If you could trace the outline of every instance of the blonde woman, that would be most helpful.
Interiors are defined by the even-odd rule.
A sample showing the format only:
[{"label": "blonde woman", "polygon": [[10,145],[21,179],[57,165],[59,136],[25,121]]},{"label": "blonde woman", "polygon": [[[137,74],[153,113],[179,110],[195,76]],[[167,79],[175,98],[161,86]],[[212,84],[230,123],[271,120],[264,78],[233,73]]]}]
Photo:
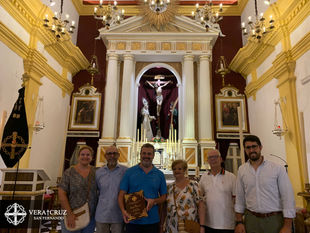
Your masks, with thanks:
[{"label": "blonde woman", "polygon": [[77,217],[73,213],[73,209],[78,208],[84,205],[87,200],[88,202],[90,213],[90,221],[88,225],[84,228],[76,231],[70,231],[66,229],[64,222],[62,222],[62,232],[65,233],[73,232],[76,233],[93,233],[95,228],[95,221],[94,216],[96,208],[97,200],[97,191],[95,179],[95,167],[91,166],[90,163],[93,158],[93,149],[88,146],[82,146],[78,152],[78,162],[76,165],[72,166],[65,171],[59,185],[58,192],[60,202],[63,209],[67,210],[67,221],[69,227],[74,228]]},{"label": "blonde woman", "polygon": [[[172,165],[173,174],[175,178],[175,182],[168,185],[167,190],[168,188],[166,219],[165,229],[164,232],[169,233],[175,233],[179,232],[178,227],[179,221],[184,221],[185,219],[194,221],[199,222],[198,215],[199,217],[199,207],[203,204],[199,194],[198,182],[190,180],[185,176],[187,169],[187,165],[186,161],[182,160],[175,160]],[[200,227],[200,232],[204,233],[204,228]]]}]

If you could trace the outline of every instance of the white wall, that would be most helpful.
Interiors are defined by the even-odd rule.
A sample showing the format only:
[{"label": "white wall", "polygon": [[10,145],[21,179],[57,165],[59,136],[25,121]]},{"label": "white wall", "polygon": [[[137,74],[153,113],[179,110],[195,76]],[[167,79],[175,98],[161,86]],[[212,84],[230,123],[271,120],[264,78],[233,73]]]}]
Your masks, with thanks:
[{"label": "white wall", "polygon": [[[18,97],[18,91],[21,87],[22,81],[21,79],[24,72],[23,65],[23,59],[18,56],[4,44],[0,40],[0,68],[1,72],[0,79],[0,117],[2,117],[2,112],[7,110],[7,116],[6,120],[8,119],[11,112],[13,108],[14,104]],[[0,155],[0,168],[6,168],[6,167]],[[2,172],[0,172],[0,180],[2,180]]]},{"label": "white wall", "polygon": [[62,90],[48,79],[45,77],[40,80],[44,84],[40,87],[39,96],[44,98],[44,114],[45,128],[37,133],[34,133],[33,137],[32,146],[30,157],[29,168],[43,168],[52,181],[49,184],[55,185],[56,179],[59,173],[59,166],[64,155],[64,147],[65,135],[67,127],[67,109],[69,105],[70,96],[66,94],[64,98],[62,95]]},{"label": "white wall", "polygon": [[296,68],[295,73],[297,80],[296,79],[297,97],[298,107],[299,111],[303,112],[304,114],[304,123],[305,135],[306,147],[307,155],[308,167],[308,171],[310,171],[310,68],[309,64],[310,56],[310,51],[308,51],[308,52],[298,59],[296,63]]},{"label": "white wall", "polygon": [[[277,158],[269,155],[272,154],[277,155],[286,160],[284,138],[278,139],[280,138],[272,134],[272,131],[274,126],[275,112],[275,108],[274,101],[279,98],[279,94],[276,86],[278,82],[275,78],[267,84],[261,89],[257,92],[256,97],[256,101],[254,101],[252,97],[248,99],[248,107],[250,126],[250,130],[251,134],[257,135],[261,140],[263,147],[262,154],[269,160],[279,164],[284,165],[284,162]],[[278,122],[282,125],[282,118],[278,108]]]}]

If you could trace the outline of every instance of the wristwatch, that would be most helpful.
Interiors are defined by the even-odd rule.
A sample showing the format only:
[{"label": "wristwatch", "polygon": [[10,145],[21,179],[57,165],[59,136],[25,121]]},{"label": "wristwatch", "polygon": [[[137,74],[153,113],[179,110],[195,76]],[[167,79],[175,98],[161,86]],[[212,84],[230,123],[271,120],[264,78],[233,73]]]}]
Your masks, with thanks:
[{"label": "wristwatch", "polygon": [[244,222],[242,221],[236,221],[235,223],[235,227],[236,226],[240,224],[244,224]]}]

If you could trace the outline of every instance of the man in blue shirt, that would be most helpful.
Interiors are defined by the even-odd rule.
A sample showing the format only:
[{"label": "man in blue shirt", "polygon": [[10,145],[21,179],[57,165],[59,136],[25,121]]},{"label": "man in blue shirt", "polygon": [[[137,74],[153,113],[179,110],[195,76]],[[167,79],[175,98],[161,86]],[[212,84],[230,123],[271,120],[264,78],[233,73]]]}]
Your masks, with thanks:
[{"label": "man in blue shirt", "polygon": [[96,222],[96,233],[123,233],[123,220],[121,211],[118,205],[118,200],[117,198],[119,191],[120,182],[124,174],[127,169],[127,167],[118,164],[118,159],[120,155],[118,150],[114,145],[106,149],[105,157],[108,164],[98,169],[96,173],[96,180],[97,186],[100,192],[99,197],[99,201],[97,207],[95,216]]},{"label": "man in blue shirt", "polygon": [[[158,204],[165,202],[166,198],[167,190],[165,178],[163,173],[152,164],[154,158],[154,154],[155,150],[152,144],[147,143],[141,147],[140,158],[140,163],[128,169],[122,179],[120,186],[120,190],[118,198],[118,202],[123,215],[124,222],[126,223],[126,233],[159,233],[159,224],[160,220],[158,210]],[[124,195],[128,193],[133,193],[141,190],[143,190],[145,200],[147,201],[146,210],[147,208],[148,217],[144,217],[140,219],[134,220],[129,222],[128,219],[130,216],[126,211],[124,205]]]}]

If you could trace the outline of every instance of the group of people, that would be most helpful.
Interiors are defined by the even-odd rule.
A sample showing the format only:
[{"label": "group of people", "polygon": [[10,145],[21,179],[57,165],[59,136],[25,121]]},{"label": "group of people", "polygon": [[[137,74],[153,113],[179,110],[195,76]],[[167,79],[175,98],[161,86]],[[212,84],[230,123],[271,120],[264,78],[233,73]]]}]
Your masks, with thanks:
[{"label": "group of people", "polygon": [[[287,174],[284,168],[265,159],[261,154],[262,147],[259,137],[250,134],[244,140],[243,144],[249,160],[239,168],[237,177],[221,167],[222,159],[219,150],[210,150],[206,156],[211,169],[203,174],[199,182],[191,180],[187,177],[187,163],[183,160],[176,160],[171,164],[175,181],[167,185],[164,174],[152,164],[155,150],[152,144],[145,143],[141,148],[140,155],[140,163],[130,168],[118,164],[119,150],[113,145],[106,150],[105,157],[108,163],[95,171],[95,167],[89,166],[93,156],[93,150],[87,146],[80,148],[78,164],[66,170],[59,186],[59,197],[62,207],[67,210],[69,225],[74,226],[76,217],[73,213],[73,209],[82,205],[88,199],[91,219],[87,227],[75,232],[89,233],[95,231],[101,233],[175,233],[180,231],[181,223],[191,220],[200,224],[200,233],[216,232],[223,233],[290,233],[292,229],[292,220],[295,216],[295,207],[294,194]],[[147,217],[129,221],[131,215],[125,210],[124,195],[143,190],[146,205]],[[62,223],[62,232],[70,232],[66,228]]]}]

